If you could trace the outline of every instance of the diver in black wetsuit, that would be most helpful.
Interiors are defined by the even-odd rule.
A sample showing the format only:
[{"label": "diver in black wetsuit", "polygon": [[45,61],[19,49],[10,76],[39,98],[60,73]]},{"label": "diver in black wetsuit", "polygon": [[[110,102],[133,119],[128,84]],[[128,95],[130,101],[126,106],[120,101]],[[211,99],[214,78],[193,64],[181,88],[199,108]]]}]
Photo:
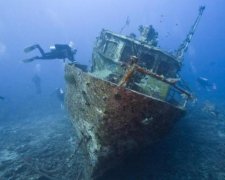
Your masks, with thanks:
[{"label": "diver in black wetsuit", "polygon": [[34,83],[36,91],[37,94],[41,94],[42,92],[41,83],[41,79],[36,73],[32,78],[32,82]]},{"label": "diver in black wetsuit", "polygon": [[50,52],[44,52],[44,50],[39,46],[41,45],[36,44],[34,45],[33,45],[24,49],[24,52],[27,53],[34,50],[34,49],[38,49],[41,55],[42,56],[37,56],[27,59],[26,59],[22,61],[26,63],[34,61],[36,59],[46,60],[57,59],[67,59],[71,61],[71,62],[75,62],[74,55],[76,54],[77,50],[72,48],[72,47],[66,44],[55,44],[55,45],[50,47]]}]

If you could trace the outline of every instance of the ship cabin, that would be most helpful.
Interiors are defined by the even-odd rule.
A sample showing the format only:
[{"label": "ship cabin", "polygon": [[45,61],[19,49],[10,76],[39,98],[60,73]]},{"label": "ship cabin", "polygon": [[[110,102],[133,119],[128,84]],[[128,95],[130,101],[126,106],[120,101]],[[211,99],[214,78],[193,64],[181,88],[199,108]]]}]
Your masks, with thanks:
[{"label": "ship cabin", "polygon": [[138,39],[134,36],[128,36],[117,34],[107,30],[103,29],[99,37],[97,37],[96,43],[94,49],[93,48],[92,61],[91,74],[96,77],[120,85],[122,80],[126,75],[131,67],[131,57],[135,57],[138,59],[135,63],[139,70],[142,69],[141,71],[137,71],[130,73],[129,80],[125,83],[127,88],[136,91],[145,95],[150,96],[169,103],[182,108],[186,105],[187,95],[185,90],[180,91],[180,88],[177,89],[177,83],[171,83],[171,79],[174,82],[179,79],[178,73],[181,68],[181,63],[172,55],[168,53],[163,51],[156,46],[150,41],[146,41],[143,37]]}]

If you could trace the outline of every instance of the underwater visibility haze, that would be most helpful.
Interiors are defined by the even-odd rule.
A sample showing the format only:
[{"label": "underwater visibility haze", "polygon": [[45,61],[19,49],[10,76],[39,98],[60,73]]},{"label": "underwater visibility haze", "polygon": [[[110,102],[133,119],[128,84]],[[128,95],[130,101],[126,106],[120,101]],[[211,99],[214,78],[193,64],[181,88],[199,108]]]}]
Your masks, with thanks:
[{"label": "underwater visibility haze", "polygon": [[[206,0],[165,0],[161,1],[153,0],[65,0],[61,1],[45,0],[9,0],[0,2],[0,179],[69,179],[83,179],[83,169],[86,164],[84,157],[88,155],[82,149],[83,143],[75,129],[79,129],[72,120],[75,116],[82,116],[78,113],[72,114],[69,105],[86,112],[79,100],[68,101],[68,94],[72,93],[70,82],[76,84],[74,79],[68,79],[68,72],[76,74],[70,68],[75,61],[84,72],[97,67],[92,61],[96,57],[92,48],[102,43],[100,33],[108,34],[107,38],[118,37],[113,33],[125,35],[118,38],[138,44],[138,41],[132,41],[134,34],[139,36],[138,28],[152,25],[157,32],[157,48],[164,50],[169,54],[173,54],[185,39],[197,17],[201,6],[206,7],[183,59],[180,75],[185,83],[186,90],[192,94],[192,100],[187,103],[185,115],[176,122],[162,138],[125,159],[123,163],[112,168],[103,175],[101,179],[117,180],[122,179],[134,180],[139,179],[216,179],[220,180],[225,179],[225,90],[225,29],[224,12],[225,2],[221,0],[214,1]],[[85,91],[80,91],[86,102],[87,112],[94,110],[87,99],[97,94],[91,87],[88,95]],[[175,76],[172,80],[161,75],[156,78],[172,84],[179,79]],[[137,112],[141,105],[132,107],[132,112]],[[109,76],[113,83],[118,83],[115,76]],[[124,98],[116,93],[115,99],[120,100]],[[103,113],[96,103],[96,112]],[[143,124],[151,121],[153,117],[149,117]],[[152,70],[146,72],[156,77]],[[122,67],[127,66],[126,62],[119,65]],[[127,83],[119,81],[121,86]],[[104,101],[109,97],[102,96]],[[92,83],[86,82],[85,87]],[[129,40],[123,38],[129,36]],[[89,139],[83,140],[88,143]],[[97,78],[100,74],[95,74]],[[102,29],[111,31],[102,31]]]}]

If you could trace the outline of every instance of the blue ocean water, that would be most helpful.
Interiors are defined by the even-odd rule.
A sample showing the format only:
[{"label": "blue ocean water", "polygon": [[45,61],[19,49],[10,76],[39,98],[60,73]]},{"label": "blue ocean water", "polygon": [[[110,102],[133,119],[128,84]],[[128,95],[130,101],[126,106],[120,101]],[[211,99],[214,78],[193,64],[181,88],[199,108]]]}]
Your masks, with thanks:
[{"label": "blue ocean water", "polygon": [[[62,60],[41,61],[35,61],[31,63],[23,63],[21,60],[36,54],[36,51],[25,55],[24,48],[38,43],[46,50],[52,45],[58,43],[66,44],[72,41],[77,50],[76,59],[79,63],[90,65],[92,48],[96,38],[103,27],[119,33],[129,15],[130,23],[122,33],[127,34],[133,32],[138,34],[137,27],[142,24],[147,25],[152,24],[159,33],[159,41],[160,47],[168,51],[176,50],[185,38],[197,15],[199,6],[205,5],[206,9],[201,20],[188,50],[185,55],[184,65],[181,74],[195,96],[197,101],[189,104],[186,117],[177,122],[175,126],[166,137],[145,151],[133,161],[129,160],[123,167],[106,175],[105,179],[225,179],[225,112],[224,108],[225,102],[225,85],[224,81],[225,69],[225,33],[224,10],[225,4],[223,0],[212,1],[208,0],[166,0],[162,1],[152,0],[113,0],[82,0],[46,1],[9,0],[0,2],[0,96],[4,97],[0,101],[0,179],[73,179],[78,176],[73,169],[82,166],[77,164],[72,155],[76,146],[76,136],[71,124],[66,110],[61,107],[61,103],[56,94],[56,88],[65,87],[64,76],[64,64]],[[216,88],[205,88],[196,81],[198,77],[206,77]],[[42,93],[38,93],[34,78],[38,74]]]}]

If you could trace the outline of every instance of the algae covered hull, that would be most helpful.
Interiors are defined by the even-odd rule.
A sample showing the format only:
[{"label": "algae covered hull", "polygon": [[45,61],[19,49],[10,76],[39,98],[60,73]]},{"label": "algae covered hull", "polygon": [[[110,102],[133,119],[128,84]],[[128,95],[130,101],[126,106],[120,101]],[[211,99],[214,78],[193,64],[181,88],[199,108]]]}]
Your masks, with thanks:
[{"label": "algae covered hull", "polygon": [[86,177],[91,177],[93,178],[101,175],[108,169],[113,167],[129,154],[133,153],[155,141],[168,131],[177,119],[184,115],[184,110],[152,97],[119,86],[115,84],[95,77],[88,73],[86,73],[72,65],[67,65],[65,69],[65,78],[67,82],[66,100],[66,104],[70,113],[72,116],[72,121],[79,135],[80,139],[84,141],[84,149],[88,155],[88,163],[85,171]]},{"label": "algae covered hull", "polygon": [[200,7],[198,16],[188,35],[174,55],[159,48],[157,40],[158,34],[152,26],[145,27],[139,25],[140,36],[138,39],[133,32],[128,36],[112,32],[104,29],[96,39],[95,45],[93,49],[91,70],[88,72],[79,68],[79,64],[66,64],[65,69],[66,89],[65,102],[69,112],[72,117],[71,119],[76,129],[82,146],[85,153],[85,167],[82,174],[82,179],[96,179],[100,177],[108,170],[115,167],[123,161],[125,157],[135,153],[154,142],[164,135],[170,129],[177,119],[181,118],[185,113],[185,108],[188,100],[194,98],[188,90],[181,78],[179,73],[182,67],[184,54],[187,50],[201,16],[205,7]]}]

